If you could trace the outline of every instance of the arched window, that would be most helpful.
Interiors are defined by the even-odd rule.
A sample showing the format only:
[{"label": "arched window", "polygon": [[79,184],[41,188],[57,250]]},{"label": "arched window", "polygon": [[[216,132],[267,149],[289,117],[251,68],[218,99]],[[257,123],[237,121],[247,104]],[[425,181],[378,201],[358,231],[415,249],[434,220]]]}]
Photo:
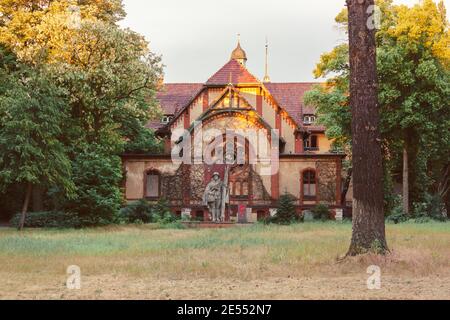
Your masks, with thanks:
[{"label": "arched window", "polygon": [[244,196],[248,196],[249,194],[248,182],[247,181],[243,181],[242,183],[241,190],[242,190],[241,195]]},{"label": "arched window", "polygon": [[148,198],[159,198],[160,196],[160,173],[157,171],[153,170],[146,172],[145,181],[145,197]]},{"label": "arched window", "polygon": [[303,198],[306,200],[311,199],[315,199],[317,194],[317,190],[316,183],[317,185],[316,172],[313,170],[308,170],[303,172],[302,178],[303,188]]}]

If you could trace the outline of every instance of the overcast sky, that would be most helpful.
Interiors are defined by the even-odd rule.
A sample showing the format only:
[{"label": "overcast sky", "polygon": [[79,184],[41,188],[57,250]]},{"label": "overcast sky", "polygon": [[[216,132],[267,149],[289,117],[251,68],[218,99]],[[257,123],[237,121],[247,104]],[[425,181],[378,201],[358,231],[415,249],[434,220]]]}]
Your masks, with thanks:
[{"label": "overcast sky", "polygon": [[[334,18],[344,6],[344,0],[170,0],[124,0],[127,17],[121,24],[143,34],[150,43],[151,50],[162,56],[165,66],[165,82],[205,82],[209,77],[229,60],[231,52],[236,46],[238,33],[241,33],[241,44],[248,57],[247,67],[256,76],[262,80],[264,74],[265,38],[268,37],[270,48],[270,75],[273,82],[292,82],[315,81],[312,71],[321,54],[329,50],[345,39],[345,35],[337,30]],[[411,5],[419,0],[397,0],[393,2]],[[450,10],[450,0],[445,0],[446,7]]]}]

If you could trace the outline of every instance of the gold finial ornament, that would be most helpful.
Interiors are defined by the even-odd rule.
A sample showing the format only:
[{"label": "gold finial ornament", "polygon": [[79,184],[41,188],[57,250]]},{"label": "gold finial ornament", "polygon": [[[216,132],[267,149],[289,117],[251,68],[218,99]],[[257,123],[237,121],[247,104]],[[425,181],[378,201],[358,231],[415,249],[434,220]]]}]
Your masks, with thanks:
[{"label": "gold finial ornament", "polygon": [[231,59],[229,60],[236,60],[240,63],[245,66],[247,61],[247,56],[245,51],[241,48],[240,41],[240,34],[238,34],[238,43],[236,49],[234,49],[231,55]]}]

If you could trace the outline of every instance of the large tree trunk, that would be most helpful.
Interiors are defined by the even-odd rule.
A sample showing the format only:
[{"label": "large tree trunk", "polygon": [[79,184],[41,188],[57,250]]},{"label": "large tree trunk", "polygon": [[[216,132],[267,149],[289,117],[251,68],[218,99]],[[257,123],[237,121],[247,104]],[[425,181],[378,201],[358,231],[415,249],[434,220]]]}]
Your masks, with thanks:
[{"label": "large tree trunk", "polygon": [[19,231],[22,231],[24,227],[26,215],[28,208],[30,200],[32,193],[33,185],[30,183],[28,183],[24,202],[21,214],[21,217],[20,222],[18,227]]},{"label": "large tree trunk", "polygon": [[408,157],[408,153],[406,145],[405,146],[403,152],[403,210],[404,214],[409,215],[410,212],[409,207],[409,170]]},{"label": "large tree trunk", "polygon": [[388,250],[385,235],[385,225],[383,187],[383,175],[381,142],[379,126],[379,118],[376,58],[375,29],[369,31],[368,22],[371,18],[368,12],[369,6],[374,5],[374,0],[347,0],[349,19],[350,84],[350,102],[352,109],[353,187],[354,191],[353,212],[353,234],[348,255],[352,256],[372,251],[379,253],[384,253]]}]

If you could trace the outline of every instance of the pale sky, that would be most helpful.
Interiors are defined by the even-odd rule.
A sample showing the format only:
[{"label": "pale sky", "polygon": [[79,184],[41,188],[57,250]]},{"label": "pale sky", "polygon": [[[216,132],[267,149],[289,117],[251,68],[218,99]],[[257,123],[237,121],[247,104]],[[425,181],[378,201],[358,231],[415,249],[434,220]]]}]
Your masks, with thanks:
[{"label": "pale sky", "polygon": [[[264,75],[265,44],[266,35],[269,40],[269,72],[273,82],[293,82],[316,81],[311,73],[322,53],[330,50],[345,39],[345,34],[337,30],[334,18],[344,6],[345,0],[183,0],[123,0],[127,16],[121,25],[143,34],[150,43],[150,50],[162,56],[165,67],[165,82],[204,82],[229,60],[231,52],[236,46],[238,33],[241,33],[241,44],[248,57],[247,68],[261,80]],[[412,5],[419,0],[397,0],[393,3]],[[450,0],[445,0],[446,9],[450,10]]]}]

